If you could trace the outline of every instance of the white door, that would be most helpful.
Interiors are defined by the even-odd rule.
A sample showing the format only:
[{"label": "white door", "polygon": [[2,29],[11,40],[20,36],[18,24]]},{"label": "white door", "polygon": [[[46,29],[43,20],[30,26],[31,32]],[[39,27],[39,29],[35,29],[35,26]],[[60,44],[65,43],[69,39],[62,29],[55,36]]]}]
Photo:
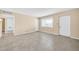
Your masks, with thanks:
[{"label": "white door", "polygon": [[60,35],[69,36],[70,36],[70,16],[64,16],[60,17]]}]

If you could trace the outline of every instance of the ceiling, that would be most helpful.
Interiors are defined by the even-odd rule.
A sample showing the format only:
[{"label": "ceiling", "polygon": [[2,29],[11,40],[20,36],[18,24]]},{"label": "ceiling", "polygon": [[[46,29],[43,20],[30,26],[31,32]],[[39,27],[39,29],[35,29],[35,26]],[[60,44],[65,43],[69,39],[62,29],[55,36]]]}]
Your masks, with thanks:
[{"label": "ceiling", "polygon": [[26,15],[37,17],[40,17],[49,15],[53,14],[64,11],[71,10],[73,8],[3,8],[0,10],[8,11],[9,12],[13,12],[20,13]]}]

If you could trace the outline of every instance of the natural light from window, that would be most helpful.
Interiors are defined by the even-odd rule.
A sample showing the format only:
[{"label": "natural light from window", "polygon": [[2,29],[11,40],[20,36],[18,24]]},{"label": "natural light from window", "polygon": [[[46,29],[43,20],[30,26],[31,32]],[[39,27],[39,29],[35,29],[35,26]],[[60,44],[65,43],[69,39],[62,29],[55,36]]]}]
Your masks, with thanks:
[{"label": "natural light from window", "polygon": [[41,27],[53,27],[53,18],[51,17],[44,17],[46,18],[41,18]]}]

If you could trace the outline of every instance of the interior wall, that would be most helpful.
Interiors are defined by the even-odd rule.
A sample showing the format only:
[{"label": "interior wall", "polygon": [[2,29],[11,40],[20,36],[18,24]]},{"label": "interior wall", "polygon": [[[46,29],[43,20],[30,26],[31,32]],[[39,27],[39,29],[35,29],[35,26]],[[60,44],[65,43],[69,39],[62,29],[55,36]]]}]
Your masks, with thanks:
[{"label": "interior wall", "polygon": [[35,22],[38,22],[36,17],[29,16],[21,14],[14,13],[13,15],[15,16],[15,35],[23,34],[37,31],[38,29],[37,30],[38,26],[37,25],[39,24]]},{"label": "interior wall", "polygon": [[0,21],[0,38],[2,35],[2,21]]},{"label": "interior wall", "polygon": [[[16,13],[12,13],[14,14],[10,14],[14,16],[14,34],[16,35],[28,33],[36,31],[38,31],[38,26],[39,28],[38,23],[39,23],[37,18],[35,17],[25,15]],[[7,33],[7,14],[0,14],[0,18],[4,18],[5,20],[5,33]],[[0,28],[1,31],[2,31],[1,28],[2,30],[2,25],[0,25],[1,30]],[[0,33],[1,34],[3,32]],[[1,24],[2,24],[2,23],[1,22]]]},{"label": "interior wall", "polygon": [[[53,14],[52,16],[54,20],[54,25],[53,23],[54,27],[52,28],[48,28],[40,27],[40,31],[48,33],[50,33],[59,35],[59,17],[64,16],[70,16],[71,18],[70,30],[71,32],[71,37],[79,38],[79,9],[76,9],[68,11],[57,13],[58,14]],[[49,30],[50,30],[50,31],[49,32]]]},{"label": "interior wall", "polygon": [[[42,32],[52,33],[52,34],[59,34],[59,18],[60,16],[70,16],[71,17],[71,37],[76,37],[76,38],[79,38],[79,9],[75,9],[70,11],[65,11],[65,12],[57,13],[57,14],[52,15],[53,20],[54,19],[54,24],[53,25],[55,26],[53,28],[42,28],[42,27],[40,27],[40,31],[42,31]],[[14,31],[15,31],[15,34],[18,35],[18,34],[24,34],[25,33],[33,32],[38,30],[36,30],[38,26],[36,25],[36,21],[35,20],[37,19],[36,17],[32,17],[32,16],[26,16],[27,15],[17,14],[15,13],[13,14],[15,16],[15,30]],[[0,15],[0,18],[4,17],[6,19],[6,17],[2,15]],[[0,22],[0,29],[2,25],[1,25],[1,22]],[[7,26],[5,26],[5,29]],[[1,31],[1,29],[0,30]],[[6,22],[6,21],[5,21]],[[6,24],[6,23],[5,24]],[[6,31],[6,30],[5,31]]]}]

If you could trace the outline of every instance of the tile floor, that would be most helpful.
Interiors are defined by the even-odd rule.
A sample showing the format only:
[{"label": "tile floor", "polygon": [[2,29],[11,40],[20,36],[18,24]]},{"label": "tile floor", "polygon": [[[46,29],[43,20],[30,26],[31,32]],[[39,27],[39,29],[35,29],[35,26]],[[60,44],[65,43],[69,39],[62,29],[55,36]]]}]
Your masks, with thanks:
[{"label": "tile floor", "polygon": [[10,33],[8,34],[3,35],[1,39],[0,37],[0,51],[79,51],[79,40],[74,39],[62,36],[53,35],[45,33],[39,32],[33,32],[35,33],[31,33],[22,35],[14,36],[11,34]]}]

